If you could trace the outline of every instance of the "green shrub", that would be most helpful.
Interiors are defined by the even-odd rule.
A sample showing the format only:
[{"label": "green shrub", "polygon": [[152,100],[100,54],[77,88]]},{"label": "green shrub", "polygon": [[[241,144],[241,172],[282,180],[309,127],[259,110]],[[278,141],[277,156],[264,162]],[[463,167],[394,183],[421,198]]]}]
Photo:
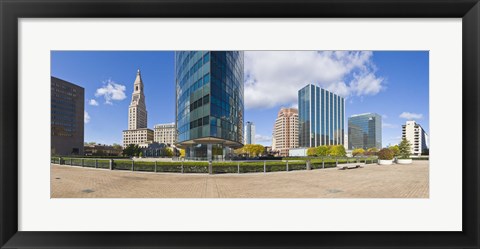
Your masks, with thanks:
[{"label": "green shrub", "polygon": [[113,164],[113,168],[116,170],[132,170],[132,161],[130,160],[114,160]]},{"label": "green shrub", "polygon": [[383,148],[385,149],[380,150],[377,155],[380,160],[392,160],[394,155],[394,154],[390,149],[386,148]]}]

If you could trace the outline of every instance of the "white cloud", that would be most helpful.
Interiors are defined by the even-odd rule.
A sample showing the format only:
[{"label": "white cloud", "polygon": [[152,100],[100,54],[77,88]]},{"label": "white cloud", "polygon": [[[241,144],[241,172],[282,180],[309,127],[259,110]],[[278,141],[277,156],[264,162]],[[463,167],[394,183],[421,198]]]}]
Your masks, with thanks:
[{"label": "white cloud", "polygon": [[388,123],[382,122],[382,127],[385,128],[397,128],[398,126],[397,125]]},{"label": "white cloud", "polygon": [[290,106],[297,102],[298,91],[310,82],[345,97],[350,96],[374,95],[384,88],[383,83],[384,79],[375,75],[376,68],[372,61],[372,52],[366,51],[357,52],[337,51],[325,51],[321,52],[315,51],[246,51],[245,56],[245,87],[244,92],[246,108],[268,108],[281,105]]},{"label": "white cloud", "polygon": [[402,118],[410,120],[418,119],[422,119],[423,117],[423,115],[421,114],[406,112],[404,112],[400,114],[399,117]]},{"label": "white cloud", "polygon": [[269,136],[262,135],[258,134],[256,134],[255,137],[255,142],[258,143],[262,143],[271,142],[272,140],[273,139]]},{"label": "white cloud", "polygon": [[103,96],[105,99],[105,103],[108,104],[113,104],[112,100],[122,100],[126,98],[126,96],[125,92],[126,88],[124,85],[118,84],[109,79],[108,81],[104,82],[104,86],[100,88],[97,89],[95,95],[97,97]]},{"label": "white cloud", "polygon": [[389,117],[385,114],[383,114],[382,117],[383,119],[387,119]]},{"label": "white cloud", "polygon": [[90,121],[90,117],[88,113],[89,112],[84,111],[84,123],[89,123]]},{"label": "white cloud", "polygon": [[90,99],[88,103],[89,103],[89,105],[93,106],[97,106],[100,104],[94,99]]}]

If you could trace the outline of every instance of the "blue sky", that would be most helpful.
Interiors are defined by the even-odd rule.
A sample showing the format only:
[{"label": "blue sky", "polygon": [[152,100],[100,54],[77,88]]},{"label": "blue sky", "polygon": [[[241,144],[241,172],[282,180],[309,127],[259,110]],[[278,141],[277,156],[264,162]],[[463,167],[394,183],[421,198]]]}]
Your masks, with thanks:
[{"label": "blue sky", "polygon": [[[245,121],[253,121],[256,126],[257,143],[271,145],[272,126],[280,107],[295,107],[297,103],[297,90],[309,83],[313,83],[346,97],[346,117],[360,113],[375,112],[383,116],[382,140],[384,146],[398,143],[401,135],[401,125],[410,119],[416,120],[429,133],[429,55],[427,51],[397,51],[359,52],[341,51],[337,52],[295,51],[245,51]],[[51,51],[51,75],[76,84],[85,88],[85,109],[87,117],[85,121],[85,141],[109,144],[116,143],[122,144],[122,130],[127,128],[127,113],[137,69],[141,70],[144,85],[148,115],[148,125],[151,129],[155,124],[175,122],[174,105],[175,100],[174,91],[175,80],[174,73],[174,53],[163,51]]]}]

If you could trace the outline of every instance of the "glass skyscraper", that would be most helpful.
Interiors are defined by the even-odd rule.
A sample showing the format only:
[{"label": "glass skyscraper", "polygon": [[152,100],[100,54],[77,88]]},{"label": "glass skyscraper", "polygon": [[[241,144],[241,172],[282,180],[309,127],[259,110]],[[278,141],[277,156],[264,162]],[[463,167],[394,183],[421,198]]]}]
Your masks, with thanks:
[{"label": "glass skyscraper", "polygon": [[176,126],[178,130],[177,145],[186,150],[186,158],[209,160],[225,159],[236,148],[243,147],[244,97],[244,55],[242,51],[180,51],[175,53],[176,97]]},{"label": "glass skyscraper", "polygon": [[344,145],[344,123],[345,111],[344,98],[326,90],[312,84],[308,84],[298,92],[299,129],[299,147],[314,147],[322,145]]},{"label": "glass skyscraper", "polygon": [[348,149],[352,150],[360,148],[366,149],[373,148],[382,149],[382,124],[381,115],[374,113],[367,113],[363,114],[353,115],[348,118]]},{"label": "glass skyscraper", "polygon": [[247,121],[245,127],[245,131],[244,140],[245,140],[244,144],[255,144],[255,126],[253,122],[249,121]]}]

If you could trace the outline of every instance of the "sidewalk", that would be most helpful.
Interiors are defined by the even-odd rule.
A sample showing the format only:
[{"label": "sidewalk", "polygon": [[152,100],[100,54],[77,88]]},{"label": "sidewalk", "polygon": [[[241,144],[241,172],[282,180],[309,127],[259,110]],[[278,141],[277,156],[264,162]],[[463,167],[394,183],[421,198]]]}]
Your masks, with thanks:
[{"label": "sidewalk", "polygon": [[328,169],[301,171],[262,173],[209,175],[205,174],[152,173],[124,171],[114,171],[55,165],[51,164],[51,198],[58,198],[429,198],[429,170],[428,161],[414,161],[413,165],[402,165],[382,166],[374,165],[363,168],[346,170]]}]

